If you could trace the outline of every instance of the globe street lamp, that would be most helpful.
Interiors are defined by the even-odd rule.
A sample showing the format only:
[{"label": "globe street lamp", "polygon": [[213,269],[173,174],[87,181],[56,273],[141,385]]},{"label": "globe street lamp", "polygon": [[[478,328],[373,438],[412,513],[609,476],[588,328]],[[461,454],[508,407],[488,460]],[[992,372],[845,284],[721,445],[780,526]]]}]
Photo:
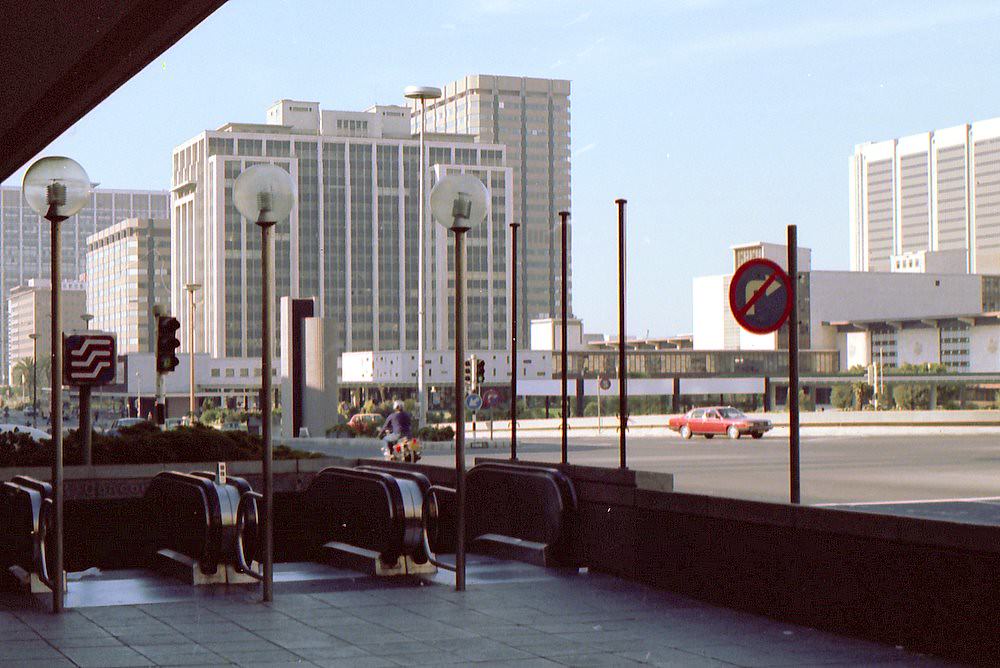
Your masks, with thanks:
[{"label": "globe street lamp", "polygon": [[189,411],[192,423],[196,415],[195,377],[194,364],[194,338],[195,306],[195,292],[202,286],[197,283],[189,283],[184,286],[188,292],[189,298],[189,318],[188,339],[189,361]]},{"label": "globe street lamp", "polygon": [[32,418],[32,426],[37,427],[37,344],[37,340],[40,334],[32,333],[28,335],[32,342],[33,351],[32,358]]},{"label": "globe street lamp", "polygon": [[273,601],[273,490],[271,421],[272,383],[271,371],[273,350],[272,339],[273,322],[272,311],[274,295],[272,282],[273,268],[272,227],[288,217],[293,205],[293,184],[288,172],[273,164],[258,164],[243,171],[233,185],[233,197],[236,207],[244,218],[255,221],[261,230],[261,266],[262,288],[261,323],[262,423],[263,459],[262,457],[264,519],[263,526],[263,601]]},{"label": "globe street lamp", "polygon": [[418,425],[423,426],[426,422],[425,355],[425,339],[424,328],[425,324],[424,301],[425,283],[424,279],[425,251],[424,192],[426,160],[424,139],[425,135],[425,109],[426,101],[441,98],[441,90],[435,87],[423,86],[409,86],[404,91],[404,96],[409,99],[420,101],[419,145],[419,162],[418,247],[418,371],[417,379],[418,389]]},{"label": "globe street lamp", "polygon": [[60,224],[78,212],[86,203],[91,187],[91,182],[84,169],[71,158],[53,156],[39,159],[30,166],[24,176],[22,189],[29,206],[38,214],[50,222],[51,334],[51,403],[50,414],[52,425],[51,439],[54,452],[52,470],[54,530],[53,551],[54,572],[53,587],[53,612],[62,612],[64,575],[63,568],[63,465],[62,416],[62,332],[61,309],[61,241]]},{"label": "globe street lamp", "polygon": [[456,546],[456,590],[461,591],[465,589],[465,465],[464,453],[465,427],[464,405],[465,393],[463,368],[465,340],[464,287],[465,233],[485,219],[489,194],[484,184],[477,177],[467,174],[443,177],[432,189],[430,200],[433,217],[441,225],[454,232],[455,302],[454,312],[455,352],[454,374],[455,378],[455,411],[456,433],[455,437],[457,513]]}]

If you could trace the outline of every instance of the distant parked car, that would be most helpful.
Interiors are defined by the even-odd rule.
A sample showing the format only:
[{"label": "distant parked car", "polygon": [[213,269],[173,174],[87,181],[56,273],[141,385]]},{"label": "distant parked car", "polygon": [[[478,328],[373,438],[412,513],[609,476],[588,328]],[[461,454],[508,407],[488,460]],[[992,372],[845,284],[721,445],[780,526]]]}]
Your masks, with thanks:
[{"label": "distant parked car", "polygon": [[683,415],[669,417],[668,428],[679,433],[682,438],[689,439],[694,434],[703,435],[707,440],[717,435],[726,435],[733,440],[748,434],[757,440],[774,427],[770,420],[748,416],[738,409],[729,406],[721,407],[696,408]]},{"label": "distant parked car", "polygon": [[246,424],[241,422],[235,421],[231,421],[223,424],[220,430],[227,431],[238,431],[247,432],[248,428]]},{"label": "distant parked car", "polygon": [[24,425],[8,424],[0,424],[0,433],[23,433],[27,434],[32,438],[37,441],[45,439],[51,439],[51,435],[39,429]]},{"label": "distant parked car", "polygon": [[182,426],[183,422],[183,418],[176,417],[172,418],[166,418],[164,425],[164,430],[172,430]]},{"label": "distant parked car", "polygon": [[109,429],[105,432],[107,435],[114,436],[120,435],[122,429],[148,423],[148,421],[142,418],[133,418],[119,418],[114,421]]}]

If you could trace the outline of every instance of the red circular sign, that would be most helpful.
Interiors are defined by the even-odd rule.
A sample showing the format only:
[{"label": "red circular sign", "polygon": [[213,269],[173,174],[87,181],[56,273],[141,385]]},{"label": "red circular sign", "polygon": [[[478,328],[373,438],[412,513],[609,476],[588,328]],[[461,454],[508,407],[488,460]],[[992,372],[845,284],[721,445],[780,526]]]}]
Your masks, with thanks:
[{"label": "red circular sign", "polygon": [[788,274],[773,261],[761,258],[748,260],[736,270],[730,282],[729,299],[731,310],[737,322],[746,330],[758,334],[764,334],[776,331],[784,324],[790,314],[792,306],[792,283]]}]

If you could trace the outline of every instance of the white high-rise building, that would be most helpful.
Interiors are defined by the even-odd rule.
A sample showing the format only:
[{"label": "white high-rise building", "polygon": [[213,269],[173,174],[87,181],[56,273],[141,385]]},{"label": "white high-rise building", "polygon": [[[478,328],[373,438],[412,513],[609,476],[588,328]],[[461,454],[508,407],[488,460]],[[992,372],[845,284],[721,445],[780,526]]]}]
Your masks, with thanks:
[{"label": "white high-rise building", "polygon": [[[171,231],[172,313],[181,320],[182,348],[189,347],[185,283],[202,284],[194,334],[195,350],[217,357],[257,356],[260,352],[260,232],[255,223],[241,218],[232,201],[233,182],[245,168],[259,163],[272,163],[290,172],[298,194],[289,219],[274,228],[276,297],[316,298],[317,315],[336,319],[338,329],[332,335],[341,350],[396,350],[417,348],[419,142],[410,129],[409,108],[398,106],[374,106],[362,112],[321,110],[317,102],[281,100],[268,109],[266,124],[229,123],[213,131],[205,131],[176,148],[173,153]],[[512,180],[503,145],[477,142],[469,135],[428,135],[426,145],[428,168],[427,201],[435,179],[446,172],[469,172],[482,178],[492,194],[487,220],[467,235],[469,348],[500,349],[507,347],[508,237]],[[428,204],[426,234],[426,328],[428,349],[450,348],[451,235],[432,221]]]},{"label": "white high-rise building", "polygon": [[168,305],[170,301],[169,271],[170,267],[170,228],[168,219],[147,219],[129,218],[87,238],[87,309],[94,317],[91,328],[117,334],[117,352],[123,354],[152,351],[155,341],[154,305]]},{"label": "white high-rise building", "polygon": [[858,271],[885,271],[1000,274],[1000,117],[964,125],[887,140],[857,145],[850,159],[850,223],[851,269]]},{"label": "white high-rise building", "polygon": [[[519,254],[519,340],[526,344],[530,319],[560,316],[561,272],[559,211],[571,209],[570,159],[570,81],[508,76],[470,75],[442,86],[443,97],[427,103],[426,128],[428,132],[472,135],[478,141],[505,145],[507,163],[512,169],[512,210],[515,220],[521,223]],[[420,129],[419,101],[411,101],[414,133]],[[571,286],[572,264],[568,268],[568,312],[572,312]],[[568,246],[572,239],[571,223]]]},{"label": "white high-rise building", "polygon": [[[22,195],[21,187],[1,186],[0,191],[0,297],[5,303],[12,289],[28,283],[30,279],[48,279],[50,275],[50,223],[39,216],[31,209]],[[167,218],[169,214],[169,191],[99,189],[95,188],[82,211],[60,224],[63,247],[62,260],[62,277],[75,280],[84,274],[86,266],[86,238],[125,218],[140,217]],[[7,357],[9,339],[7,309],[0,318],[0,353],[4,357],[0,366],[0,382],[5,382],[11,360]]]}]

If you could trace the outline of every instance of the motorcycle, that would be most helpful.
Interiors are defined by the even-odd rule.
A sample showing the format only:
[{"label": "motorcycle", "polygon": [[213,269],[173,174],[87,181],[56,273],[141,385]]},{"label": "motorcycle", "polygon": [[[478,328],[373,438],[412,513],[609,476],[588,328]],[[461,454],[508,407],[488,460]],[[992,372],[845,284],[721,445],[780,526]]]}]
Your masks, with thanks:
[{"label": "motorcycle", "polygon": [[421,457],[421,446],[418,440],[412,437],[403,437],[394,443],[385,445],[382,449],[384,457],[387,461],[416,463]]}]

